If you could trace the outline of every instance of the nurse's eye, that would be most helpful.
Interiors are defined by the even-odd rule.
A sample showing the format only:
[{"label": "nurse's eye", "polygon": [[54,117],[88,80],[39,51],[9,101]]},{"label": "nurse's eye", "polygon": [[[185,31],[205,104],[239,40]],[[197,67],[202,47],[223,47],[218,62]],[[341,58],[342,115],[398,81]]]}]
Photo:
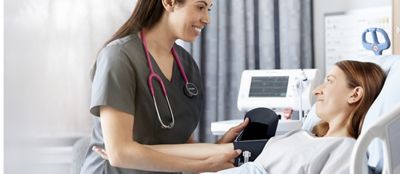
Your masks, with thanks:
[{"label": "nurse's eye", "polygon": [[[205,10],[207,8],[204,6],[198,6],[197,8],[201,11]],[[208,8],[208,10],[209,10],[209,9]]]}]

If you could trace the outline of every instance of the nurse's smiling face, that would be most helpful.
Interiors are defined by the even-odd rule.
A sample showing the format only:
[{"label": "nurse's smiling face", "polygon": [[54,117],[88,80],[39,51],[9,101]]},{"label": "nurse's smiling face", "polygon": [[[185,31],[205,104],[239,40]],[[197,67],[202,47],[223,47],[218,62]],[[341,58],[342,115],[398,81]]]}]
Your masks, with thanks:
[{"label": "nurse's smiling face", "polygon": [[209,11],[211,10],[212,0],[187,0],[182,4],[176,4],[172,9],[169,14],[169,21],[170,27],[169,27],[174,34],[177,38],[189,42],[193,42],[200,34],[206,25],[210,23]]},{"label": "nurse's smiling face", "polygon": [[327,122],[331,121],[333,119],[338,115],[344,112],[349,110],[350,104],[348,102],[353,93],[353,89],[348,86],[346,76],[342,70],[336,66],[335,65],[331,71],[328,74],[324,83],[320,85],[313,91],[315,96],[317,97],[316,108],[316,112],[319,117],[323,120]]}]

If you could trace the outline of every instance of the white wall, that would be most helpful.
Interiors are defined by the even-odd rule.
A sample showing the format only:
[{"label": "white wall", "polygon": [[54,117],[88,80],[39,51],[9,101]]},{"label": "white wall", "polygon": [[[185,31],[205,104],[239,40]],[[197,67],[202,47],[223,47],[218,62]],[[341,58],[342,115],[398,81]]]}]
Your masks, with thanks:
[{"label": "white wall", "polygon": [[[98,50],[102,45],[130,14],[135,2],[131,0],[34,0],[5,0],[4,39],[5,50],[4,61],[4,81],[5,173],[69,173],[67,163],[69,159],[64,155],[71,155],[70,145],[76,137],[89,135],[91,128],[91,116],[89,112],[90,92],[89,70]],[[52,166],[46,165],[49,159],[53,160]],[[58,159],[60,160],[58,164],[53,161]],[[55,156],[61,154],[61,159]],[[46,150],[47,146],[52,148]]]},{"label": "white wall", "polygon": [[392,0],[313,0],[313,6],[314,34],[314,53],[316,69],[317,68],[323,71],[320,72],[325,72],[324,51],[324,14],[326,13],[343,12],[349,10],[367,8],[386,6],[390,6],[392,4]]}]

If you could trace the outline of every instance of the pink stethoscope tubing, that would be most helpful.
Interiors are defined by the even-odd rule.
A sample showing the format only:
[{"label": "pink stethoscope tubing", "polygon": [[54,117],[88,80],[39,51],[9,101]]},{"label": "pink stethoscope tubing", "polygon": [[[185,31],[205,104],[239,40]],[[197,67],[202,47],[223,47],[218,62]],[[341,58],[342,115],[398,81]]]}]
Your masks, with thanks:
[{"label": "pink stethoscope tubing", "polygon": [[[154,71],[151,60],[147,45],[147,40],[146,42],[145,34],[141,31],[140,34],[145,51],[148,64],[149,68],[148,86],[152,96],[156,111],[158,118],[159,121],[162,127],[163,128],[167,128],[169,129],[174,127],[175,120],[174,117],[169,100],[165,86],[160,76]],[[155,79],[159,84],[162,90],[162,92],[168,105],[172,120],[170,124],[166,125],[162,120],[159,111],[157,103],[155,99],[155,95],[153,83],[153,79]],[[174,48],[172,47],[171,51],[173,55],[174,59],[185,82],[185,87],[190,84],[191,84],[188,80],[177,54]],[[197,96],[197,91],[196,94]]]}]

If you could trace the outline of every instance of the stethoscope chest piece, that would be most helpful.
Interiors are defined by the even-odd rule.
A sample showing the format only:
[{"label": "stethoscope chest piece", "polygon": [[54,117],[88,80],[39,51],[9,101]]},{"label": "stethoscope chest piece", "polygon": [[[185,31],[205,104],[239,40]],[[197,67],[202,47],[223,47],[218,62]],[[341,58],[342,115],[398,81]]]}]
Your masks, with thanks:
[{"label": "stethoscope chest piece", "polygon": [[196,86],[192,83],[189,82],[185,84],[184,87],[184,91],[187,96],[191,98],[197,96],[198,94],[198,90]]}]

